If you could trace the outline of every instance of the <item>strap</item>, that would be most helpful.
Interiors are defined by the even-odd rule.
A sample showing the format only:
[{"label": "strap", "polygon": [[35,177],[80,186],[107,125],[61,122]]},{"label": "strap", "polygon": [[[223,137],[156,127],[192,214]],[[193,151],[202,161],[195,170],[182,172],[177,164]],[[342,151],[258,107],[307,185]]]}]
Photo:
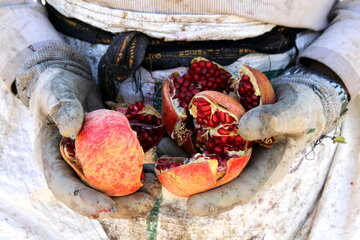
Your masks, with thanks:
[{"label": "strap", "polygon": [[127,32],[121,33],[115,37],[113,39],[107,51],[102,57],[98,66],[99,80],[99,85],[102,92],[103,100],[106,101],[115,101],[116,97],[115,81],[123,81],[136,71],[136,70],[141,64],[144,58],[148,40],[147,36],[139,32],[133,32]]}]

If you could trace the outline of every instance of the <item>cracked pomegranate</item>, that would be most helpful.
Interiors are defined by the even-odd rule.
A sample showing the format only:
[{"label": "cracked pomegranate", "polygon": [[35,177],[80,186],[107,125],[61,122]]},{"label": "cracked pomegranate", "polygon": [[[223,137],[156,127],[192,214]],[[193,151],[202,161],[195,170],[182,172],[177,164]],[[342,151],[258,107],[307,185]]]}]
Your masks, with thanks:
[{"label": "cracked pomegranate", "polygon": [[90,186],[110,196],[121,196],[130,194],[138,190],[142,185],[144,175],[142,172],[142,166],[144,154],[136,135],[132,129],[125,115],[120,112],[105,109],[101,109],[85,114],[84,120],[82,128],[76,137],[75,141],[68,138],[62,138],[60,145],[60,150],[63,157],[68,164],[72,167],[82,180]]},{"label": "cracked pomegranate", "polygon": [[190,160],[182,158],[160,158],[156,163],[156,172],[161,183],[171,192],[180,196],[189,196],[215,187],[230,181],[238,176],[249,160],[252,151],[250,147],[251,143],[244,140],[238,131],[237,125],[242,115],[247,111],[262,104],[275,103],[275,94],[270,83],[264,74],[246,65],[242,67],[239,73],[240,77],[236,78],[219,65],[203,58],[196,58],[192,62],[188,72],[181,77],[176,72],[163,82],[162,93],[163,98],[162,115],[165,128],[170,136],[181,146],[190,153],[197,153]]}]

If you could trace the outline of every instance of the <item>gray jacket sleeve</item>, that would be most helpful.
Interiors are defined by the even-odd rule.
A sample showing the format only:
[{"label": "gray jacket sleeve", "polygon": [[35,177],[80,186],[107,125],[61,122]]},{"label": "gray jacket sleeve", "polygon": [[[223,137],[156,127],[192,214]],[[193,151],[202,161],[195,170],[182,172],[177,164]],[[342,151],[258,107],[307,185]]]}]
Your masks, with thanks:
[{"label": "gray jacket sleeve", "polygon": [[52,42],[63,42],[61,37],[48,20],[46,10],[43,5],[32,0],[0,0],[0,62],[2,63],[0,66],[0,79],[5,81],[6,85],[10,88],[14,82],[16,74],[24,61],[32,52]]},{"label": "gray jacket sleeve", "polygon": [[346,0],[341,2],[335,7],[331,17],[332,20],[329,26],[315,42],[313,43],[300,54],[300,60],[303,58],[308,58],[323,63],[335,72],[342,80],[352,98],[356,97],[359,93],[360,89],[360,38],[360,0]]}]

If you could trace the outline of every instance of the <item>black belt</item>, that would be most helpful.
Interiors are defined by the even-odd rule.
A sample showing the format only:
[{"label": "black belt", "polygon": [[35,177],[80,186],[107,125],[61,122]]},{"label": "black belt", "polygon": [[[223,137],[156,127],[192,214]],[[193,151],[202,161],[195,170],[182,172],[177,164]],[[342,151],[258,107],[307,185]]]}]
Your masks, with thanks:
[{"label": "black belt", "polygon": [[93,43],[110,44],[108,51],[103,57],[99,65],[99,79],[103,84],[102,88],[103,94],[110,95],[107,100],[112,100],[115,93],[111,90],[112,93],[103,89],[113,89],[113,80],[123,80],[135,71],[140,65],[151,71],[154,70],[169,69],[181,66],[188,66],[193,58],[200,56],[216,62],[222,65],[227,65],[232,63],[242,56],[251,53],[260,53],[273,54],[286,52],[295,46],[295,42],[296,34],[304,29],[280,27],[279,25],[269,32],[257,37],[233,41],[234,40],[194,41],[166,41],[149,37],[139,32],[128,32],[116,34],[94,27],[86,23],[73,18],[67,18],[48,4],[47,8],[50,21],[58,31],[66,35],[88,42]]}]

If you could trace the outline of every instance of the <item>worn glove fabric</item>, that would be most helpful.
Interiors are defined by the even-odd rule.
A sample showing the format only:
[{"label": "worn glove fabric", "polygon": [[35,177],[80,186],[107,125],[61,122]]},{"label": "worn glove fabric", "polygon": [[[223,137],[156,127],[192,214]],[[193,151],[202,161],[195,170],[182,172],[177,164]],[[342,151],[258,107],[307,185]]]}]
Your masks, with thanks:
[{"label": "worn glove fabric", "polygon": [[241,119],[239,125],[240,134],[247,140],[256,140],[276,136],[279,141],[270,149],[256,148],[251,158],[251,162],[237,178],[231,182],[218,188],[192,196],[187,201],[188,212],[193,215],[202,216],[214,215],[230,209],[239,204],[247,204],[259,191],[280,181],[288,172],[295,156],[309,144],[314,142],[327,132],[334,128],[342,110],[342,98],[332,82],[324,75],[302,68],[301,70],[290,70],[286,74],[275,79],[272,82],[277,98],[277,102],[273,104],[260,106],[247,112]]},{"label": "worn glove fabric", "polygon": [[[86,60],[78,53],[65,44],[61,43],[52,43],[33,53],[26,61],[16,79],[17,90],[20,98],[29,108],[35,120],[37,132],[35,150],[36,157],[45,176],[49,188],[57,199],[78,213],[91,218],[103,218],[107,217],[120,218],[132,218],[142,216],[152,209],[156,195],[159,194],[160,188],[156,181],[150,180],[140,191],[128,196],[111,198],[85,185],[61,157],[59,147],[61,136],[70,137],[75,137],[82,125],[84,112],[98,109],[103,107],[98,89],[90,74],[90,69]],[[147,174],[146,180],[152,179],[151,174]]]}]

